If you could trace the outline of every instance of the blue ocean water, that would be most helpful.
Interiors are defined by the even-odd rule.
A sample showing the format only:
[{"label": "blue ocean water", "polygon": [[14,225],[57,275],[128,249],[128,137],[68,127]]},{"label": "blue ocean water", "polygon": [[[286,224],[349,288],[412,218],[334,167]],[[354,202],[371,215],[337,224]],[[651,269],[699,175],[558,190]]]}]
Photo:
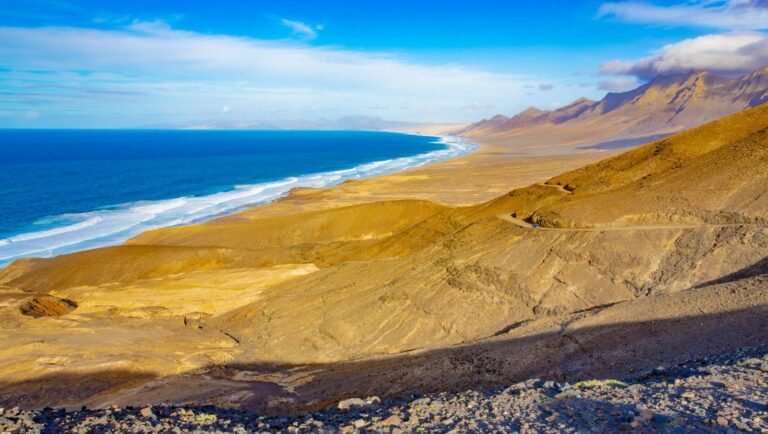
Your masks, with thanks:
[{"label": "blue ocean water", "polygon": [[346,180],[393,172],[466,153],[475,147],[458,139],[380,132],[336,131],[194,131],[172,130],[0,130],[0,267],[20,257],[46,257],[94,247],[116,244],[148,229],[203,221],[225,213],[278,198],[294,187],[326,187]]}]

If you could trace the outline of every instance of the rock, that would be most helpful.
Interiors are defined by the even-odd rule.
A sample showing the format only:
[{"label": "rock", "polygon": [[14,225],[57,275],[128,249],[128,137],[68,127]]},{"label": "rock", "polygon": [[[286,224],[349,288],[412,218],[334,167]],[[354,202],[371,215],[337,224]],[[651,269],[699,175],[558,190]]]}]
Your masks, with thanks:
[{"label": "rock", "polygon": [[366,398],[365,402],[369,405],[377,405],[381,403],[381,399],[377,396],[373,396]]},{"label": "rock", "polygon": [[430,404],[431,400],[431,399],[426,397],[424,398],[417,399],[411,402],[411,407],[418,406],[425,406]]},{"label": "rock", "polygon": [[536,378],[533,379],[525,380],[524,385],[528,388],[537,388],[543,383],[540,379]]},{"label": "rock", "polygon": [[398,428],[394,428],[393,430],[392,428],[391,434],[404,434],[404,431],[402,429]]},{"label": "rock", "polygon": [[580,394],[574,390],[572,389],[568,389],[558,394],[555,397],[557,400],[564,399],[579,398]]},{"label": "rock", "polygon": [[752,431],[750,427],[746,424],[740,421],[736,421],[734,425],[735,425],[737,429],[742,430],[740,431],[750,432]]},{"label": "rock", "polygon": [[354,407],[362,407],[366,406],[366,401],[359,398],[348,398],[350,399],[343,400],[338,403],[338,409],[343,410],[348,410]]},{"label": "rock", "polygon": [[398,426],[402,425],[402,419],[396,415],[392,415],[378,423],[382,426],[388,427],[389,426]]},{"label": "rock", "polygon": [[343,427],[340,430],[341,433],[349,433],[355,431],[355,427],[351,425],[347,425]]},{"label": "rock", "polygon": [[354,428],[359,429],[366,427],[368,424],[368,422],[362,419],[358,419],[353,422],[353,424]]},{"label": "rock", "polygon": [[653,418],[654,414],[653,412],[647,409],[641,409],[635,418],[637,421],[642,422],[647,422],[651,420]]},{"label": "rock", "polygon": [[154,414],[151,407],[147,406],[145,407],[143,407],[140,411],[141,416],[147,418],[152,417],[155,415]]},{"label": "rock", "polygon": [[718,425],[722,427],[726,427],[729,425],[728,420],[723,417],[718,417],[716,421]]}]

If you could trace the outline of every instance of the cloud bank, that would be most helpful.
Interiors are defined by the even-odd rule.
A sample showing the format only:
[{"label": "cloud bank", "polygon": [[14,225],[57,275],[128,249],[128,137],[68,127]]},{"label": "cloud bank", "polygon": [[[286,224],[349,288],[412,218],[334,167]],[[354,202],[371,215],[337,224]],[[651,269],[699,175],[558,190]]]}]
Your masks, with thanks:
[{"label": "cloud bank", "polygon": [[44,116],[88,117],[97,122],[117,119],[125,125],[147,117],[163,122],[223,113],[222,107],[230,107],[226,115],[247,114],[251,119],[293,116],[330,116],[363,113],[371,106],[392,107],[383,116],[417,120],[456,120],[456,109],[478,101],[489,106],[504,107],[524,94],[523,85],[533,82],[525,77],[489,72],[460,65],[435,65],[414,62],[391,54],[318,47],[294,41],[261,40],[223,35],[213,35],[173,29],[164,22],[135,22],[124,28],[109,30],[66,27],[0,27],[0,90],[6,91],[0,105],[0,115],[34,109]]},{"label": "cloud bank", "polygon": [[661,6],[646,2],[638,1],[611,2],[603,4],[599,9],[598,16],[612,18],[627,22],[666,25],[682,25],[731,30],[759,30],[768,29],[768,0],[728,0],[724,1],[710,0],[697,0],[678,5],[666,6]]},{"label": "cloud bank", "polygon": [[732,76],[745,74],[768,65],[768,36],[762,33],[744,32],[729,33],[701,36],[665,46],[653,55],[633,61],[613,61],[603,64],[600,70],[602,74],[634,76],[646,80],[660,74],[686,73],[693,71],[707,71],[726,76]]}]

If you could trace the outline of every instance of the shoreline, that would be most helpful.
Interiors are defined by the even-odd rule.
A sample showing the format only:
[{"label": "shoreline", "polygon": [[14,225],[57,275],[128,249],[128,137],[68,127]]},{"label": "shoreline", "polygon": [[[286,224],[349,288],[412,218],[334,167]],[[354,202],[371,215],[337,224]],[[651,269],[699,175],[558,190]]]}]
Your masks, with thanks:
[{"label": "shoreline", "polygon": [[[291,176],[277,180],[244,185],[235,185],[232,189],[201,196],[186,196],[150,201],[137,201],[105,210],[92,211],[74,214],[83,218],[67,225],[38,231],[20,233],[0,240],[0,270],[17,260],[25,258],[50,258],[66,254],[99,248],[120,245],[133,238],[149,231],[175,227],[202,224],[235,215],[255,207],[264,206],[287,197],[296,189],[325,189],[353,180],[361,180],[400,172],[464,156],[476,151],[481,147],[458,136],[446,134],[426,134],[391,131],[399,134],[416,135],[435,139],[432,143],[442,143],[446,148],[385,160],[366,162],[350,168]],[[162,215],[185,207],[193,209],[189,213],[164,222],[150,223]],[[200,209],[206,210],[207,206],[209,214],[196,216]],[[96,231],[91,237],[86,237],[85,231]],[[121,220],[132,219],[128,226]]]}]

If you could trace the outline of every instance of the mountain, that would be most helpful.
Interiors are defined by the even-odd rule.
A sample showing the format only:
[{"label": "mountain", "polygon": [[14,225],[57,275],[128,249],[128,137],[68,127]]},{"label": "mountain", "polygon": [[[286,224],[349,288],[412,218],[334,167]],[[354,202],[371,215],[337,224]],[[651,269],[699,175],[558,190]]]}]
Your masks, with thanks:
[{"label": "mountain", "polygon": [[431,125],[432,124],[385,120],[377,117],[365,116],[348,116],[336,119],[326,119],[308,120],[304,119],[294,120],[252,121],[232,121],[216,120],[187,123],[156,124],[147,126],[144,128],[200,129],[235,129],[258,130],[356,130],[375,131],[408,130]]},{"label": "mountain", "polygon": [[[664,76],[659,76],[634,90],[621,93],[609,93],[600,101],[581,99],[555,110],[547,111],[530,108],[510,118],[499,115],[469,126],[461,132],[470,137],[492,137],[494,141],[512,140],[513,144],[527,140],[537,142],[529,147],[553,145],[592,146],[607,148],[647,141],[700,125],[707,122],[763,103],[768,101],[768,66],[749,74],[736,78],[723,78],[704,72]],[[602,142],[609,139],[611,143],[600,146]]]}]

